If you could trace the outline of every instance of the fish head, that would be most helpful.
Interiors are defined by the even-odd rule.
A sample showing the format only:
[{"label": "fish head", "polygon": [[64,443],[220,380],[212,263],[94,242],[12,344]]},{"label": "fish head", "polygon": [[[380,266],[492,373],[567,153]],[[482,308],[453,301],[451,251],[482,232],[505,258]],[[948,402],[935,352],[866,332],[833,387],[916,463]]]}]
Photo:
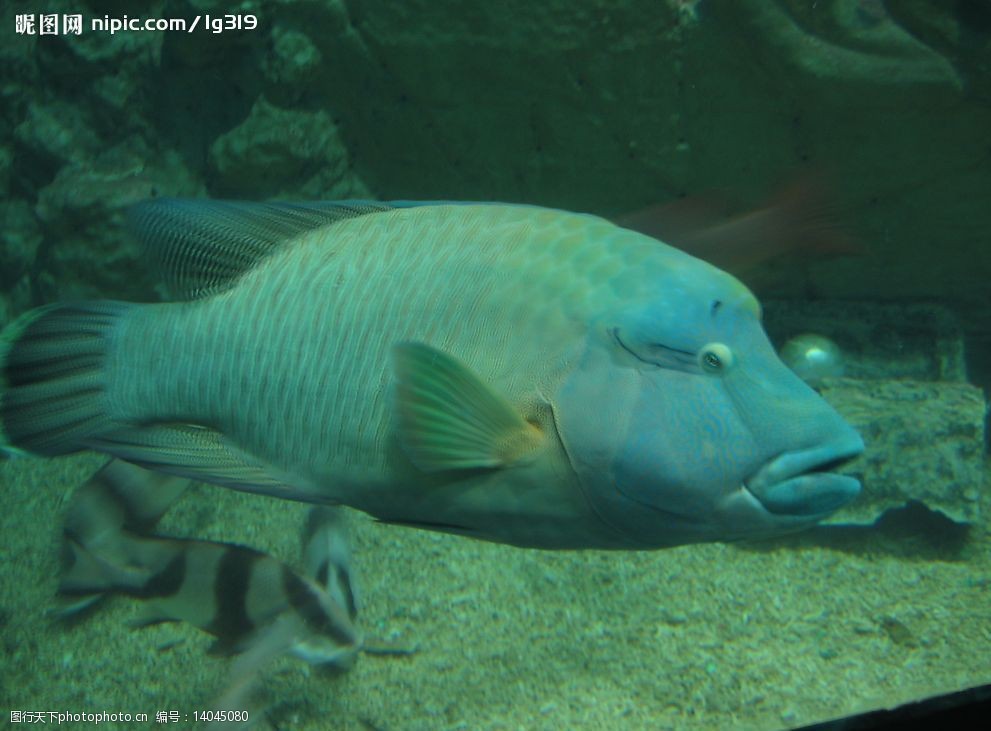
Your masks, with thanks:
[{"label": "fish head", "polygon": [[857,479],[832,472],[835,466],[859,455],[865,447],[859,435],[831,406],[781,362],[760,324],[760,307],[753,295],[733,277],[698,260],[679,254],[676,265],[654,273],[649,291],[642,289],[589,323],[570,370],[553,399],[554,415],[565,451],[594,513],[633,545],[660,547],[692,542],[734,540],[775,535],[812,525],[856,497],[861,488]]}]

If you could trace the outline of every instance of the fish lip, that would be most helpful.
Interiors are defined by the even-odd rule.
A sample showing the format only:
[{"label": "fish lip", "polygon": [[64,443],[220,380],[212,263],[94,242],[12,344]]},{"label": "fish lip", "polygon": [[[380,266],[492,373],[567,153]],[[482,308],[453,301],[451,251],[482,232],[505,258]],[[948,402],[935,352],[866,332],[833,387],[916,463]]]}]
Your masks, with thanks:
[{"label": "fish lip", "polygon": [[861,485],[856,478],[835,473],[833,469],[852,461],[864,451],[864,444],[858,435],[854,437],[810,448],[783,452],[763,465],[752,477],[744,481],[743,486],[767,511],[774,514],[807,517],[826,516],[852,500],[860,493]]}]

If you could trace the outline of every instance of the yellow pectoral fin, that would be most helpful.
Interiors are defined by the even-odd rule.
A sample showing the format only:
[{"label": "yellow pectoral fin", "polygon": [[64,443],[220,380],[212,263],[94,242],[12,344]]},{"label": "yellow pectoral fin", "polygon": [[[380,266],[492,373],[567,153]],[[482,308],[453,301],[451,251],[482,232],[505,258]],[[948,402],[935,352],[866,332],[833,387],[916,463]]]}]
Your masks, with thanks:
[{"label": "yellow pectoral fin", "polygon": [[544,441],[543,431],[525,419],[509,402],[492,389],[467,367],[446,353],[421,343],[406,343],[395,346],[394,354],[397,383],[397,401],[401,439],[409,457],[417,467],[428,472],[459,469],[504,467],[524,458],[535,451]]}]

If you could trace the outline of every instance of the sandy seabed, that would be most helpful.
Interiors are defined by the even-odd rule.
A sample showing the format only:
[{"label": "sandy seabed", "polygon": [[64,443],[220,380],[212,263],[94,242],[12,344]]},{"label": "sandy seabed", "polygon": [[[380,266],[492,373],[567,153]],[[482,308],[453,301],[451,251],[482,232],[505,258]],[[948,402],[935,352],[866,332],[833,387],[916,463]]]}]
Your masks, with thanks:
[{"label": "sandy seabed", "polygon": [[[269,668],[251,700],[257,728],[407,731],[465,729],[775,729],[801,725],[991,681],[991,541],[985,524],[966,531],[927,516],[903,516],[873,528],[822,527],[794,537],[753,545],[700,545],[650,553],[554,552],[523,550],[373,523],[355,514],[353,540],[365,632],[416,651],[408,657],[362,656],[351,672],[333,677],[286,657]],[[156,711],[177,711],[183,727],[193,727],[192,712],[208,709],[226,682],[228,660],[206,655],[212,638],[181,623],[132,630],[140,602],[117,597],[81,621],[66,625],[50,616],[58,569],[59,526],[66,497],[103,462],[89,454],[68,459],[0,461],[0,515],[3,564],[0,573],[0,710],[149,714],[149,723],[101,723],[100,728],[153,727]],[[186,495],[159,526],[164,534],[240,542],[299,565],[299,537],[305,506],[203,486]],[[94,727],[71,722],[61,728]]]}]

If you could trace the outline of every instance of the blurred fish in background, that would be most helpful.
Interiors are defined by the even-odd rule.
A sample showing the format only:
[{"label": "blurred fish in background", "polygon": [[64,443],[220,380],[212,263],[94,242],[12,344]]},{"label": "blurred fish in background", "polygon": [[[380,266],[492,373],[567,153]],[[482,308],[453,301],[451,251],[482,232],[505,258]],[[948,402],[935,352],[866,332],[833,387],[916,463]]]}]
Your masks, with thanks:
[{"label": "blurred fish in background", "polygon": [[715,193],[692,195],[673,201],[657,204],[619,216],[615,221],[620,225],[656,238],[729,272],[753,285],[754,270],[763,264],[785,257],[814,259],[865,254],[865,249],[846,230],[841,212],[823,175],[805,174],[794,177],[782,185],[758,207],[742,211],[724,196]]}]

